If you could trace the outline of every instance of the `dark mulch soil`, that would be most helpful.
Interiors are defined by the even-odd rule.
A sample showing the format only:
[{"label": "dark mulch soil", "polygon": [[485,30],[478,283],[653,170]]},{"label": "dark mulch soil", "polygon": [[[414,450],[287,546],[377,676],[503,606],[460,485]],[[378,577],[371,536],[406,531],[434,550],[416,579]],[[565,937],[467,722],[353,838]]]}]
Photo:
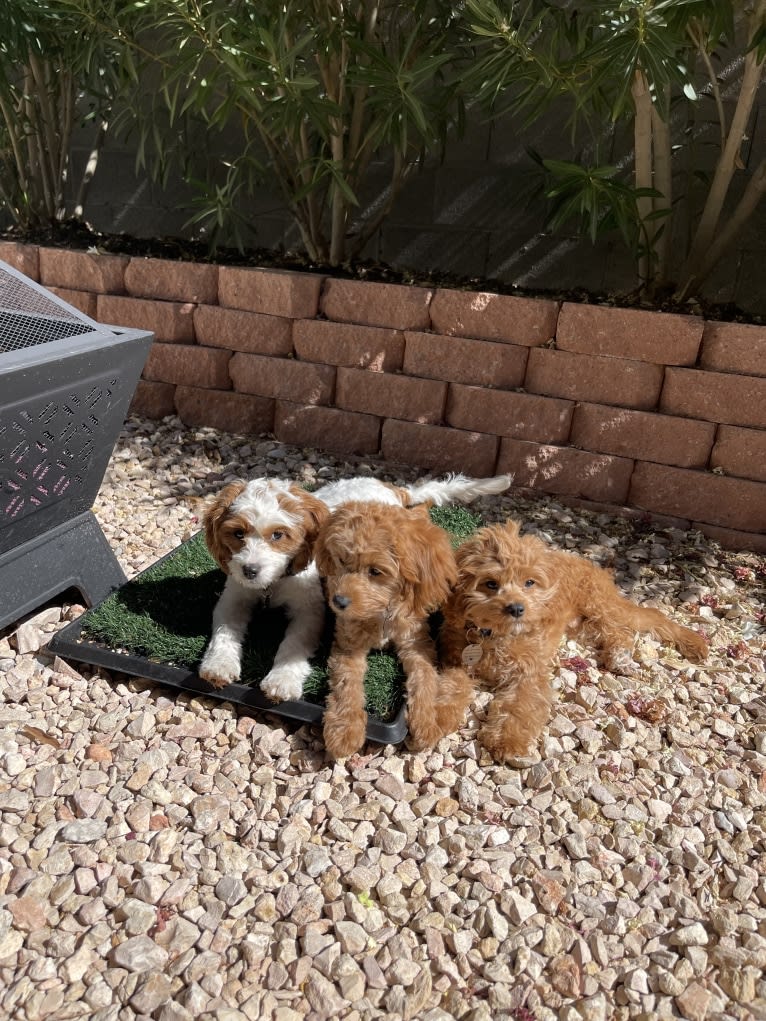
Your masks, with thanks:
[{"label": "dark mulch soil", "polygon": [[762,323],[764,318],[746,312],[732,303],[714,305],[695,298],[683,303],[673,301],[672,293],[656,295],[652,302],[634,292],[598,294],[580,288],[563,290],[525,289],[497,279],[462,276],[442,272],[396,267],[373,260],[359,260],[338,266],[313,262],[301,252],[259,248],[241,249],[222,247],[211,250],[206,242],[174,237],[141,238],[123,233],[113,234],[96,231],[86,223],[73,219],[24,231],[12,228],[0,232],[0,239],[44,246],[84,250],[95,247],[103,252],[184,261],[209,262],[221,265],[250,266],[296,270],[343,278],[425,286],[435,286],[529,297],[542,297],[565,301],[698,315],[711,320]]}]

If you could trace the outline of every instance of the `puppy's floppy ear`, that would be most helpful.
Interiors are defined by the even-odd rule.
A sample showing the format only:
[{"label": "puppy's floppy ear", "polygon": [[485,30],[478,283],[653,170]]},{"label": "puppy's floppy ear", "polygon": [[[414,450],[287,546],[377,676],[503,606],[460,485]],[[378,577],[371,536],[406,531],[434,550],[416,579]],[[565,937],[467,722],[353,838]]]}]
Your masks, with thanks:
[{"label": "puppy's floppy ear", "polygon": [[229,551],[222,542],[220,536],[220,526],[227,517],[231,504],[245,490],[245,482],[233,482],[224,487],[208,506],[203,517],[203,522],[205,529],[206,543],[211,554],[223,571],[228,574]]},{"label": "puppy's floppy ear", "polygon": [[332,550],[348,552],[355,549],[355,531],[363,521],[366,505],[354,502],[339,507],[331,511],[328,507],[324,519],[319,528],[313,549],[313,556],[319,573],[323,578],[331,577],[335,570],[335,556]]},{"label": "puppy's floppy ear", "polygon": [[433,523],[427,515],[408,513],[400,528],[398,517],[393,542],[399,564],[400,574],[408,589],[406,597],[412,612],[421,618],[444,603],[458,577],[455,558],[450,541],[443,529]]},{"label": "puppy's floppy ear", "polygon": [[332,562],[325,540],[327,533],[327,527],[324,527],[319,530],[313,549],[313,554],[316,567],[320,576],[324,578],[331,574]]},{"label": "puppy's floppy ear", "polygon": [[455,554],[460,579],[465,580],[474,576],[479,570],[483,569],[487,551],[487,545],[490,540],[490,534],[488,528],[482,528],[475,532],[459,545]]},{"label": "puppy's floppy ear", "polygon": [[330,513],[329,508],[319,499],[300,487],[293,486],[290,493],[296,498],[303,521],[304,540],[302,546],[295,555],[292,562],[292,573],[297,574],[306,568],[314,555],[314,549],[321,525],[328,519]]}]

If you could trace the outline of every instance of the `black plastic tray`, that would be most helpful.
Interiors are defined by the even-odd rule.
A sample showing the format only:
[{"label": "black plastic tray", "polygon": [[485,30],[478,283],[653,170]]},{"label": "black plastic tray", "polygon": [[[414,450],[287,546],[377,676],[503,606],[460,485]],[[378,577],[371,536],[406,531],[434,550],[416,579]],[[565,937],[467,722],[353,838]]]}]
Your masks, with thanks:
[{"label": "black plastic tray", "polygon": [[[228,702],[244,708],[273,714],[296,722],[312,724],[321,722],[324,712],[324,704],[300,700],[275,703],[266,698],[257,686],[257,681],[252,685],[232,684],[220,689],[214,689],[193,670],[166,664],[110,648],[103,644],[82,636],[82,628],[86,614],[56,633],[47,645],[48,650],[64,658],[150,680],[171,688]],[[387,721],[368,713],[367,740],[390,745],[401,743],[408,734],[404,702],[395,717]]]}]

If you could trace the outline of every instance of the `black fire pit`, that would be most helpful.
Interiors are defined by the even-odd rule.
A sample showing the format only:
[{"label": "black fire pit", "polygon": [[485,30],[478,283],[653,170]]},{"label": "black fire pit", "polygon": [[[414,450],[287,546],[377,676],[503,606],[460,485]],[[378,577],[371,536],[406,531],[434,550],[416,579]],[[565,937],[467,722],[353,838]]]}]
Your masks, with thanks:
[{"label": "black fire pit", "polygon": [[150,333],[101,325],[0,261],[0,628],[70,587],[78,589],[88,605],[94,605],[125,582],[125,577],[91,510],[154,336]]}]

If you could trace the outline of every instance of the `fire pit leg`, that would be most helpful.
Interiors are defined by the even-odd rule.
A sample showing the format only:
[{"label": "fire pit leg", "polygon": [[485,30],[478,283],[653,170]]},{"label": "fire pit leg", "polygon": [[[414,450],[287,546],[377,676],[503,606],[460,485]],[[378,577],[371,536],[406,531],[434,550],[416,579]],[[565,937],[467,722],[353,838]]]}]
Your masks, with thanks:
[{"label": "fire pit leg", "polygon": [[76,588],[90,607],[98,603],[126,582],[126,577],[91,511],[87,511],[38,537],[0,556],[0,629],[71,587]]}]

